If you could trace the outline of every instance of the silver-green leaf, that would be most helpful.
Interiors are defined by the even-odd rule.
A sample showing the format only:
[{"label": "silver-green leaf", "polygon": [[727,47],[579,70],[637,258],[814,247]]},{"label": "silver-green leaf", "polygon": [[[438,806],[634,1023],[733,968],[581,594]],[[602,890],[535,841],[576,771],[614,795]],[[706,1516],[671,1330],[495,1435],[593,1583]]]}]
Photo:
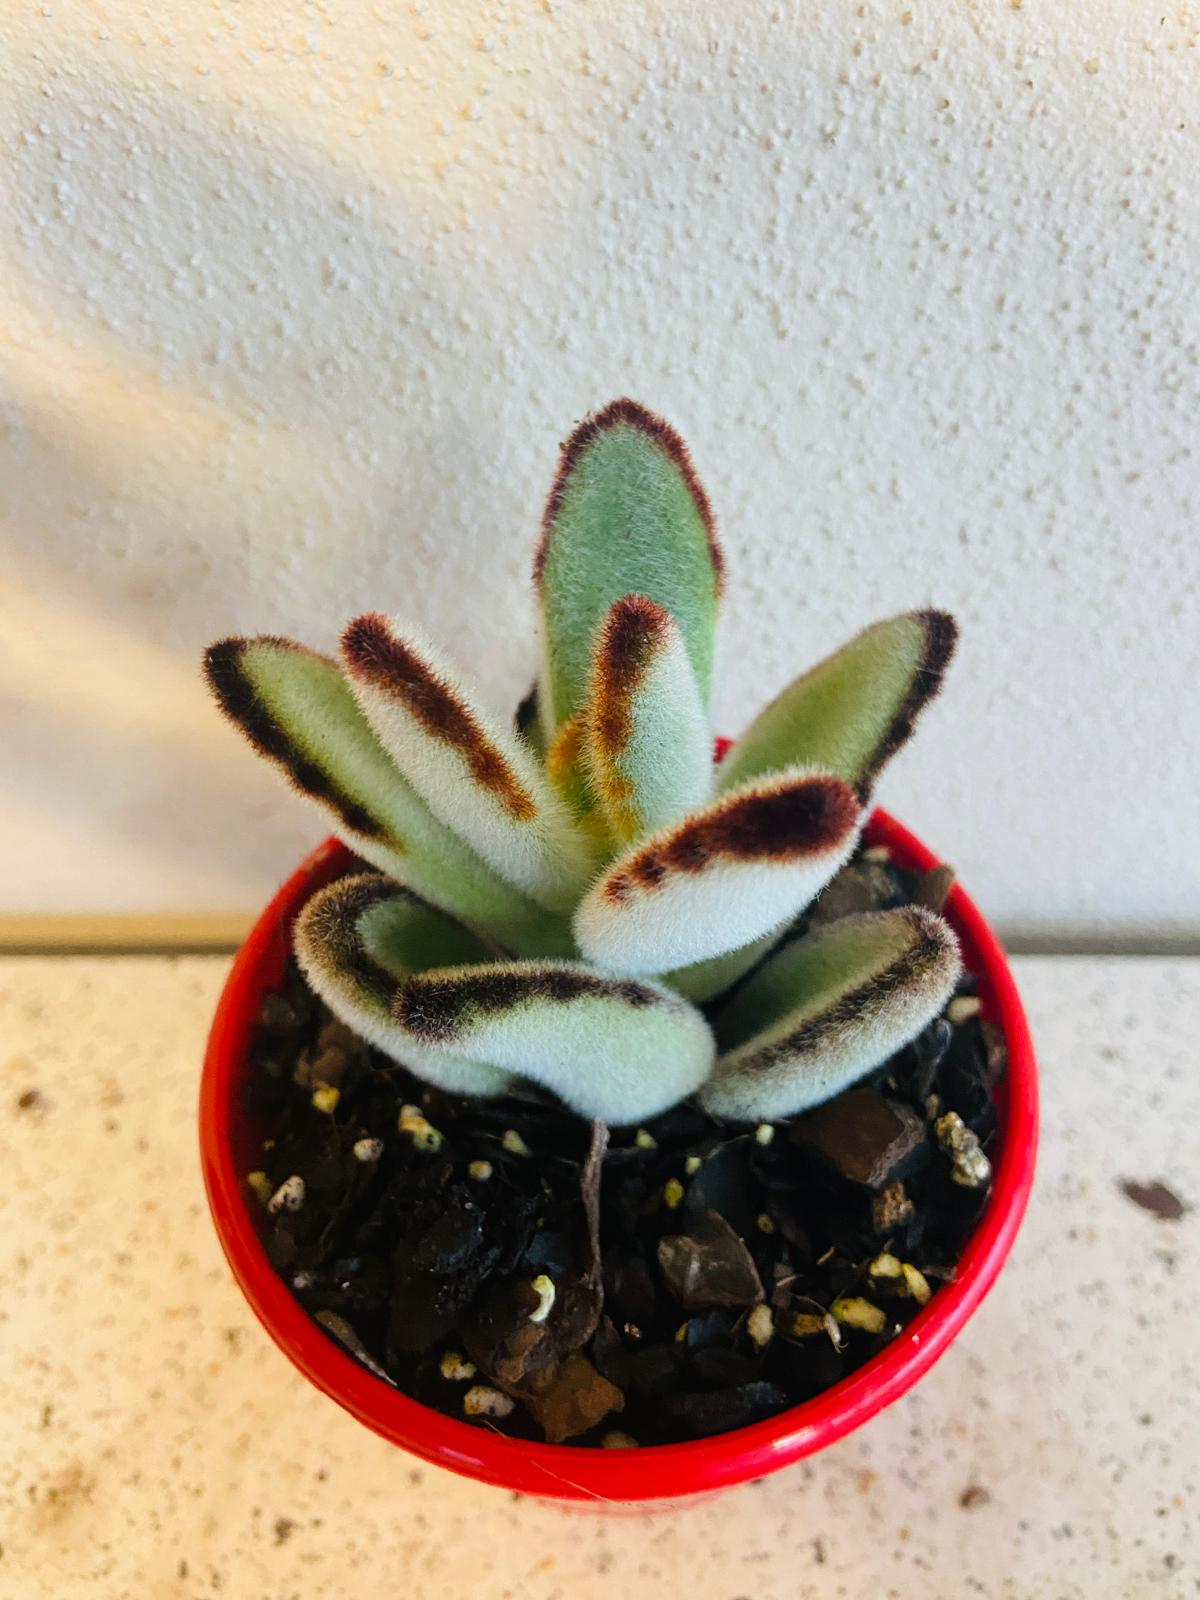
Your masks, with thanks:
[{"label": "silver-green leaf", "polygon": [[425,1049],[465,1054],[541,1084],[581,1115],[619,1126],[654,1116],[696,1090],[706,1079],[713,1060],[712,1035],[702,1015],[678,995],[660,984],[612,977],[582,963],[527,961],[427,971],[400,986],[393,1001],[393,1016],[402,1029]]},{"label": "silver-green leaf", "polygon": [[621,399],[583,421],[564,446],[558,473],[544,513],[542,537],[535,563],[545,657],[539,702],[549,745],[557,728],[586,704],[592,640],[609,607],[629,593],[642,593],[661,605],[678,623],[700,690],[706,701],[711,679],[715,623],[722,582],[722,561],[710,506],[683,441],[667,423],[631,400]]},{"label": "silver-green leaf", "polygon": [[574,922],[576,940],[585,958],[619,973],[664,972],[703,961],[741,947],[782,926],[808,904],[847,858],[857,837],[862,811],[852,791],[836,776],[798,768],[733,791],[641,843],[616,860],[579,905]]},{"label": "silver-green leaf", "polygon": [[342,652],[346,674],[358,704],[387,752],[432,812],[475,850],[497,874],[539,903],[560,911],[572,906],[593,870],[590,847],[524,739],[482,707],[481,699],[411,626],[399,628],[381,614],[367,614],[352,621],[343,633]]},{"label": "silver-green leaf", "polygon": [[630,594],[615,603],[603,619],[596,638],[585,723],[585,749],[591,779],[613,839],[623,847],[676,820],[706,799],[712,787],[713,744],[703,700],[678,626],[668,612],[647,596]]},{"label": "silver-green leaf", "polygon": [[490,953],[473,934],[396,883],[379,874],[356,874],[337,880],[310,897],[292,930],[297,959],[312,989],[346,1025],[391,1058],[444,1091],[472,1095],[501,1095],[511,1086],[512,1076],[492,1066],[448,1051],[427,1049],[394,1022],[391,1010],[398,984],[430,965],[487,961]]},{"label": "silver-green leaf", "polygon": [[280,767],[294,787],[324,809],[337,835],[356,853],[418,894],[493,938],[505,948],[523,954],[559,954],[571,948],[566,927],[494,873],[460,837],[437,818],[392,761],[371,728],[335,662],[292,641],[271,637],[227,639],[210,647],[204,660],[208,681],[221,708],[258,751]]},{"label": "silver-green leaf", "polygon": [[786,935],[786,930],[774,929],[745,945],[711,958],[675,968],[661,974],[660,980],[693,1003],[702,1004],[722,994],[760,962],[777,942]]},{"label": "silver-green leaf", "polygon": [[791,684],[769,703],[727,754],[719,772],[719,787],[728,788],[801,761],[837,773],[865,799],[884,765],[908,739],[918,715],[938,691],[955,645],[958,628],[949,613],[933,610],[911,612],[871,626]]},{"label": "silver-green leaf", "polygon": [[714,1022],[722,1054],[701,1099],[711,1114],[741,1120],[788,1116],[830,1099],[884,1062],[935,1018],[952,994],[962,968],[955,934],[939,916],[919,906],[843,918],[786,946],[754,973]]}]

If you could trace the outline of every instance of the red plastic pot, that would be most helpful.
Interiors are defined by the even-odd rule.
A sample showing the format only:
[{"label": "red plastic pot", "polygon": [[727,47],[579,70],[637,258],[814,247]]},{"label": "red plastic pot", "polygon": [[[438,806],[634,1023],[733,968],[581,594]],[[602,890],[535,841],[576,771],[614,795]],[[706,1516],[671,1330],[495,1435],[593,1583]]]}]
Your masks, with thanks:
[{"label": "red plastic pot", "polygon": [[[1009,1070],[998,1091],[999,1134],[992,1196],[951,1283],[944,1285],[898,1338],[849,1377],[820,1396],[771,1419],[697,1442],[619,1451],[524,1443],[481,1430],[425,1407],[372,1376],[313,1323],[270,1266],[250,1212],[243,1174],[257,1163],[257,1134],[244,1115],[240,1093],[263,996],[280,985],[290,942],[290,925],[312,891],[345,869],[349,856],[341,845],[330,839],[307,858],[267,906],[236,958],[220,999],[210,1034],[199,1098],[202,1168],[212,1215],[229,1264],[253,1310],[280,1348],[314,1384],[379,1435],[425,1459],[465,1476],[545,1498],[605,1506],[679,1499],[752,1480],[835,1442],[905,1393],[936,1361],[979,1305],[1013,1244],[1033,1181],[1039,1106],[1035,1058],[1024,1012],[1002,948],[973,902],[955,885],[945,910],[960,939],[967,967],[978,976],[984,1015],[1000,1025],[1008,1042]],[[868,844],[887,844],[899,865],[924,871],[937,864],[936,858],[898,822],[877,809],[866,830]]]}]

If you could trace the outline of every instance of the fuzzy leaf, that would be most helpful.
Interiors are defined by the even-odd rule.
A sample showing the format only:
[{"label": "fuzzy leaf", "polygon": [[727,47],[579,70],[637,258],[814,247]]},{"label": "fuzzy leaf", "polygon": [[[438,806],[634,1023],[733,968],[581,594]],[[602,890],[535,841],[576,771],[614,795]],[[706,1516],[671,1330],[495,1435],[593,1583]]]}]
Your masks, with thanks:
[{"label": "fuzzy leaf", "polygon": [[582,1115],[619,1125],[643,1120],[671,1106],[701,1085],[711,1068],[713,1047],[709,1027],[700,1013],[674,993],[658,984],[610,977],[578,962],[514,962],[487,967],[465,966],[424,973],[407,981],[396,994],[392,1012],[401,1027],[425,1048],[461,1052],[537,1082]]},{"label": "fuzzy leaf", "polygon": [[549,740],[564,721],[583,707],[587,695],[591,646],[601,620],[613,604],[629,593],[643,593],[663,606],[677,622],[705,701],[711,676],[715,619],[722,580],[722,561],[710,507],[682,440],[666,422],[626,398],[585,419],[563,447],[558,473],[547,504],[534,572],[542,609],[545,658],[541,711]]},{"label": "fuzzy leaf", "polygon": [[862,814],[853,792],[838,777],[797,768],[770,779],[743,786],[633,848],[613,864],[588,893],[576,913],[574,927],[579,948],[587,959],[619,972],[660,972],[710,959],[752,942],[791,919],[816,895],[852,851]]},{"label": "fuzzy leaf", "polygon": [[705,800],[712,783],[712,739],[702,698],[678,626],[667,611],[644,595],[623,596],[605,615],[596,638],[585,724],[585,750],[592,782],[614,839],[624,846],[672,822]]},{"label": "fuzzy leaf", "polygon": [[553,739],[546,754],[546,771],[556,790],[593,845],[598,857],[608,860],[613,852],[613,843],[604,814],[597,801],[586,759],[586,727],[584,711],[579,711],[564,722]]},{"label": "fuzzy leaf", "polygon": [[727,788],[798,762],[807,762],[838,774],[866,799],[880,770],[910,736],[917,716],[938,690],[955,645],[958,628],[949,613],[929,610],[908,613],[873,625],[795,681],[767,705],[726,756],[719,773],[719,788]]},{"label": "fuzzy leaf", "polygon": [[715,1023],[723,1054],[702,1099],[712,1114],[742,1120],[788,1116],[829,1099],[884,1062],[935,1018],[951,995],[962,967],[955,935],[939,916],[920,907],[910,907],[843,918],[786,946],[751,977]]},{"label": "fuzzy leaf", "polygon": [[429,1082],[451,1093],[497,1096],[512,1084],[510,1075],[491,1066],[443,1051],[426,1049],[396,1025],[390,1010],[399,982],[432,964],[486,960],[489,952],[468,930],[380,874],[359,874],[339,879],[316,893],[304,906],[292,932],[296,956],[310,986],[340,1019],[370,1043]]},{"label": "fuzzy leaf", "polygon": [[587,844],[522,738],[480,708],[430,645],[407,629],[402,634],[380,614],[367,614],[352,621],[343,633],[342,650],[346,673],[355,696],[381,743],[432,811],[470,845],[496,872],[539,903],[561,911],[572,906],[593,869]]},{"label": "fuzzy leaf", "polygon": [[785,936],[777,928],[772,930],[748,944],[712,958],[676,968],[661,975],[660,980],[693,1003],[702,1004],[722,994],[759,962],[779,939]]},{"label": "fuzzy leaf", "polygon": [[278,764],[295,788],[319,804],[330,816],[335,833],[355,852],[426,899],[522,954],[561,954],[570,944],[564,927],[491,871],[479,857],[436,817],[397,769],[371,729],[335,662],[288,640],[262,637],[220,641],[205,653],[206,676],[219,705],[261,754]]}]

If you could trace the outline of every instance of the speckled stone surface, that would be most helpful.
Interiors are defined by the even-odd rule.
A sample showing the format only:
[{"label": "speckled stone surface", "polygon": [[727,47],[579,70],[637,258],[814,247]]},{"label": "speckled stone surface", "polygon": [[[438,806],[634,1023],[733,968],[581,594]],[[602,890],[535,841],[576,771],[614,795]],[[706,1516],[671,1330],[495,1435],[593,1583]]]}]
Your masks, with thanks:
[{"label": "speckled stone surface", "polygon": [[[1200,1593],[1197,1282],[1200,1187],[1200,962],[1027,959],[1017,964],[1043,1062],[1046,1130],[1039,1182],[1024,1233],[997,1288],[957,1345],[915,1391],[860,1433],[820,1456],[705,1505],[643,1519],[568,1514],[428,1469],[375,1439],[297,1376],[251,1319],[227,1273],[207,1220],[195,1150],[194,1105],[202,1041],[226,962],[195,959],[10,960],[0,964],[0,1091],[4,1122],[0,1221],[0,1594],[6,1600],[309,1600],[479,1596],[523,1600],[685,1594],[701,1600],[949,1600],[963,1595],[1038,1600],[1144,1600]],[[1161,1220],[1122,1193],[1121,1180],[1162,1180],[1191,1207],[1180,1220]]]}]

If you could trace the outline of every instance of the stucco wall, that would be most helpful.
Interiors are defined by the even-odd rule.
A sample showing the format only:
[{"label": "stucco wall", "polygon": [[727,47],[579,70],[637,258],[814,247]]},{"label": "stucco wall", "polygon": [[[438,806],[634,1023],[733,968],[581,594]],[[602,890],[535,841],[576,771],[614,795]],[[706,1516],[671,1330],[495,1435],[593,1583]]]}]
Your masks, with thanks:
[{"label": "stucco wall", "polygon": [[873,0],[861,5],[499,3],[55,0],[3,10],[0,500],[3,512],[0,817],[6,843],[0,910],[252,907],[319,830],[208,710],[194,668],[202,643],[228,630],[282,630],[325,645],[355,608],[400,608],[421,617],[511,701],[531,672],[527,561],[558,438],[588,408],[626,390],[669,415],[686,433],[720,516],[731,567],[718,721],[730,731],[793,671],[875,616],[932,600],[959,613],[966,638],[947,692],[881,796],[950,857],[1010,933],[1168,935],[1200,930],[1198,408],[1200,209],[1200,11],[1119,0]]}]

